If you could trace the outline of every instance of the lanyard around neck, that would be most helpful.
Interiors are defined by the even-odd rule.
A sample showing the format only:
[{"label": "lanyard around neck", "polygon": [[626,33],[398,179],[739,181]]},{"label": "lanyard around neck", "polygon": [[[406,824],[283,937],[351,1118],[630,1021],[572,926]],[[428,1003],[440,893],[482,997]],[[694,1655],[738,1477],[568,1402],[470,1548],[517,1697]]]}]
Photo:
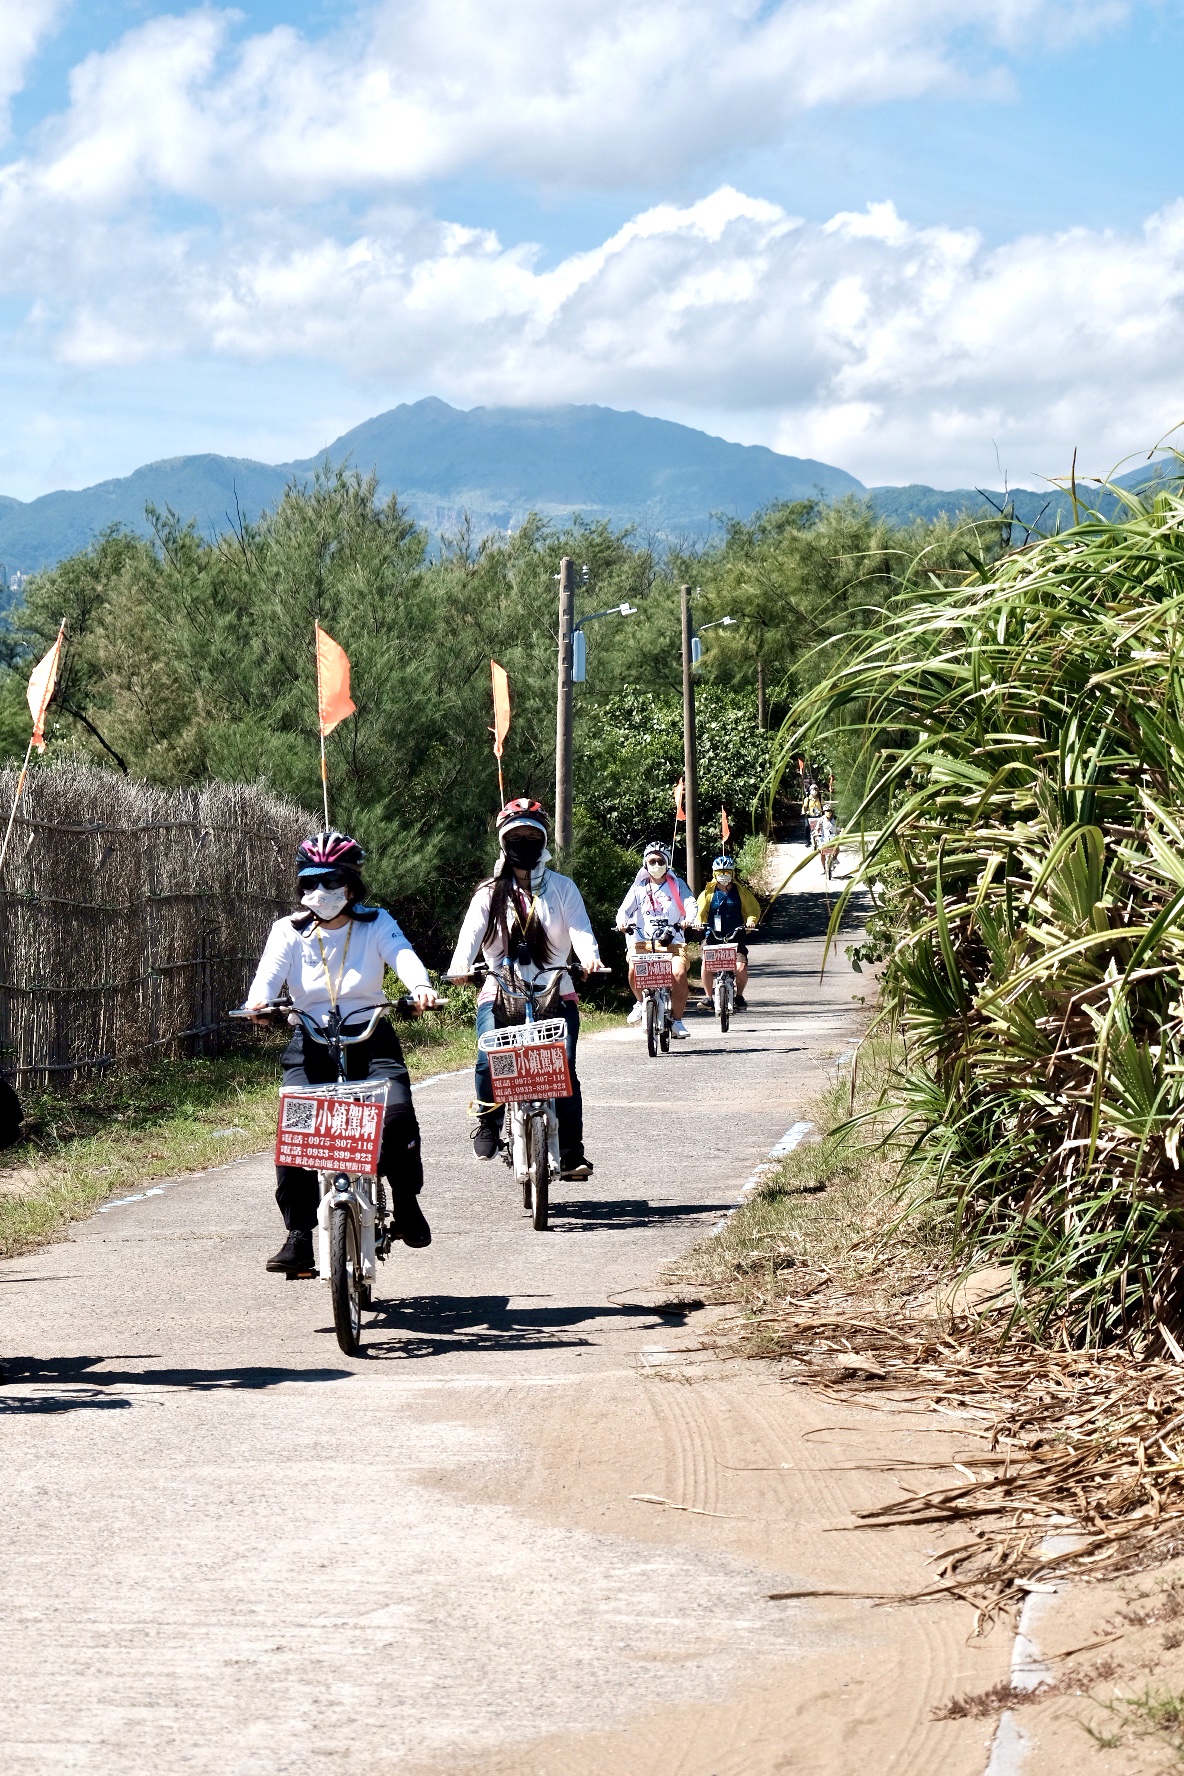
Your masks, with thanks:
[{"label": "lanyard around neck", "polygon": [[338,1009],[338,1001],[346,967],[352,935],[353,923],[351,918],[346,929],[346,937],[340,966],[334,983],[319,926],[315,933],[321,956],[332,1011],[336,1013]]}]

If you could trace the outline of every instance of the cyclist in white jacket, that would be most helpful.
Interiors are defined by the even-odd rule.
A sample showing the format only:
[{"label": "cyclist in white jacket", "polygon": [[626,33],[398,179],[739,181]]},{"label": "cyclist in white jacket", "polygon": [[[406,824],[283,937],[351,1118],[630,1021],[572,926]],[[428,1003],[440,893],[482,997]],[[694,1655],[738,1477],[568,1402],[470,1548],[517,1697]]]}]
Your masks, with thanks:
[{"label": "cyclist in white jacket", "polygon": [[663,939],[661,944],[672,956],[673,982],[671,992],[672,1036],[682,1039],[690,1034],[683,1020],[689,987],[684,928],[687,920],[695,918],[696,902],[690,887],[672,872],[670,850],[659,840],[645,846],[642,869],[619,907],[616,920],[618,928],[636,933],[630,947],[629,980],[637,1002],[627,1021],[633,1025],[642,1022],[642,993],[638,987],[632,958],[638,941],[653,942],[655,932],[672,926],[676,935]]},{"label": "cyclist in white jacket", "polygon": [[[296,859],[301,909],[273,924],[247,997],[247,1006],[261,1010],[285,996],[322,1026],[335,1009],[347,1020],[355,1013],[354,1030],[364,1028],[372,1008],[383,1000],[385,968],[395,969],[410,992],[414,1015],[437,1002],[426,968],[388,911],[366,904],[361,872],[366,854],[351,836],[332,829],[303,840]],[[346,1046],[348,1078],[382,1078],[389,1083],[378,1169],[390,1185],[395,1235],[411,1246],[428,1246],[432,1235],[417,1201],[423,1180],[419,1133],[408,1073],[393,1026],[381,1018],[369,1040]],[[276,1199],[289,1234],[283,1248],[266,1264],[266,1270],[295,1277],[313,1274],[312,1230],[316,1223],[319,1195],[317,1172],[308,1168],[277,1164]],[[281,1058],[285,1085],[330,1084],[337,1076],[330,1049],[298,1028]]]},{"label": "cyclist in white jacket", "polygon": [[[575,1063],[580,1020],[577,993],[567,965],[573,952],[586,973],[601,972],[604,968],[581,894],[573,880],[548,869],[546,813],[539,802],[517,797],[501,810],[496,821],[501,853],[494,876],[479,885],[466,913],[448,969],[449,979],[468,979],[479,956],[494,967],[512,959],[526,982],[533,984],[558,970],[556,1015],[565,1019],[572,1096],[556,1100],[562,1178],[585,1180],[593,1170],[583,1151],[582,1096]],[[475,1076],[476,1126],[472,1135],[475,1158],[493,1160],[500,1151],[504,1106],[494,1103],[489,1057],[478,1048]],[[478,997],[476,1031],[478,1038],[495,1027],[496,982],[488,977]]]}]

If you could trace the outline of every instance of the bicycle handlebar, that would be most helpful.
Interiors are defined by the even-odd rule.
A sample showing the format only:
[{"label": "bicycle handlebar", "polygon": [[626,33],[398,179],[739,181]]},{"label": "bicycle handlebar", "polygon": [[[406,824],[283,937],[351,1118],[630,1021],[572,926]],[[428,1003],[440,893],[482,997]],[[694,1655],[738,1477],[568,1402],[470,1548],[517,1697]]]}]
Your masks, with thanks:
[{"label": "bicycle handlebar", "polygon": [[[339,1043],[343,1046],[355,1045],[371,1039],[384,1011],[393,1010],[404,1018],[413,1016],[414,999],[406,995],[394,1002],[385,999],[372,1005],[351,1009],[342,1016],[337,1029],[316,1023],[311,1014],[294,1006],[291,1001],[277,1001],[260,1006],[235,1008],[229,1014],[232,1018],[253,1019],[261,1016],[284,1017],[290,1024],[293,1019],[315,1040],[324,1044]],[[350,1023],[368,1012],[370,1016],[363,1030],[347,1033]],[[439,1009],[447,1006],[448,1000],[437,999],[435,1005],[424,1009]]]}]

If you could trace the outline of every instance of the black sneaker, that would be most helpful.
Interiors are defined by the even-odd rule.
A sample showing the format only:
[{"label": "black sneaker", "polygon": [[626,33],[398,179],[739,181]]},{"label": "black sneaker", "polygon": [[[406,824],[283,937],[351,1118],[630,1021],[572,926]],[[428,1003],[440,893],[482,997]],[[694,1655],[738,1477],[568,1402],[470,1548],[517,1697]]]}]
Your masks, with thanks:
[{"label": "black sneaker", "polygon": [[312,1274],[314,1269],[312,1236],[309,1231],[291,1231],[280,1251],[267,1261],[265,1267],[268,1272],[293,1276]]},{"label": "black sneaker", "polygon": [[414,1193],[395,1202],[393,1209],[393,1236],[412,1248],[424,1248],[431,1244],[431,1232]]},{"label": "black sneaker", "polygon": [[501,1148],[501,1141],[497,1128],[490,1122],[480,1119],[471,1136],[475,1158],[481,1161],[491,1161],[497,1157]]},{"label": "black sneaker", "polygon": [[592,1164],[582,1152],[561,1157],[560,1168],[561,1179],[568,1181],[584,1181],[592,1175],[594,1168]]},{"label": "black sneaker", "polygon": [[737,993],[735,997],[734,1002],[734,1009],[739,1010],[748,1010],[745,995]]}]

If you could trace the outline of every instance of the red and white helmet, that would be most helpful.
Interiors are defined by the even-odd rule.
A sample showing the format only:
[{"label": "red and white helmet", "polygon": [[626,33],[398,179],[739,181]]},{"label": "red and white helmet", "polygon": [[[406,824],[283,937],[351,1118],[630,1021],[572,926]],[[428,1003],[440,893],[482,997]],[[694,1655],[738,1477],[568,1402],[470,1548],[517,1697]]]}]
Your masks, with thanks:
[{"label": "red and white helmet", "polygon": [[547,814],[541,803],[525,796],[510,800],[499,812],[496,823],[499,839],[503,839],[509,830],[516,828],[529,828],[539,831],[545,839],[547,835]]}]

